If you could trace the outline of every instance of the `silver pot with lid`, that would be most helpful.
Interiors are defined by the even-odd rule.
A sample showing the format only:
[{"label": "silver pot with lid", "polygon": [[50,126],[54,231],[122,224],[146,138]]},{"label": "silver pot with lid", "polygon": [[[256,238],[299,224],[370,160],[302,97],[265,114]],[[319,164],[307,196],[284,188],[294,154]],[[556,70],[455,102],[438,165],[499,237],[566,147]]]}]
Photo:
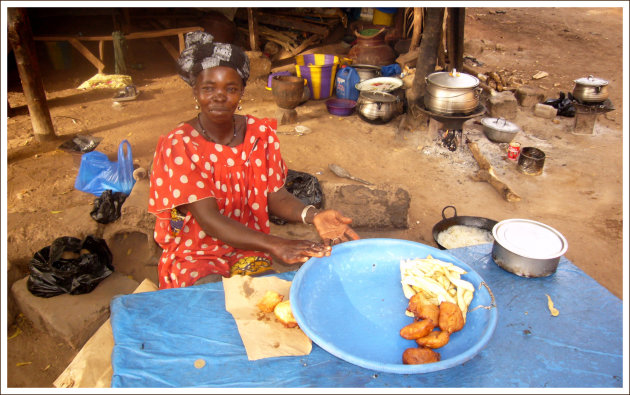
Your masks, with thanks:
[{"label": "silver pot with lid", "polygon": [[395,117],[400,114],[401,104],[399,98],[389,93],[374,91],[361,91],[357,100],[356,111],[361,119],[370,123],[379,124],[387,123]]},{"label": "silver pot with lid", "polygon": [[521,129],[519,126],[500,117],[497,118],[487,117],[481,120],[484,133],[489,140],[499,143],[510,143]]},{"label": "silver pot with lid", "polygon": [[497,223],[492,230],[494,241],[492,252],[492,257],[495,263],[503,269],[522,277],[544,277],[555,273],[561,256],[565,254],[568,248],[568,243],[564,236],[552,227],[536,221],[524,219],[508,219]]},{"label": "silver pot with lid", "polygon": [[451,72],[437,72],[429,74],[426,78],[426,89],[424,97],[424,104],[426,109],[433,112],[446,115],[461,114],[469,114],[475,111],[479,104],[479,98],[481,91],[479,87],[479,79],[474,76],[453,69]]},{"label": "silver pot with lid", "polygon": [[589,75],[588,77],[581,78],[574,80],[575,84],[572,94],[575,99],[584,103],[597,103],[605,101],[609,97],[608,86],[609,81]]}]

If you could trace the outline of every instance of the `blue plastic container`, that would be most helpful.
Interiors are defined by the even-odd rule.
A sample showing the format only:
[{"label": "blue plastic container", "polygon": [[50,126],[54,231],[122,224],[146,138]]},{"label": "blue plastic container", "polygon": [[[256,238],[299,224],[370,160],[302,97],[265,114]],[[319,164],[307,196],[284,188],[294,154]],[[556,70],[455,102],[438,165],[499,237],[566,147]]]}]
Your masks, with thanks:
[{"label": "blue plastic container", "polygon": [[360,82],[360,77],[356,69],[350,66],[342,68],[337,72],[335,79],[335,90],[337,98],[342,99],[347,99],[357,101],[360,92],[356,89],[355,85]]}]

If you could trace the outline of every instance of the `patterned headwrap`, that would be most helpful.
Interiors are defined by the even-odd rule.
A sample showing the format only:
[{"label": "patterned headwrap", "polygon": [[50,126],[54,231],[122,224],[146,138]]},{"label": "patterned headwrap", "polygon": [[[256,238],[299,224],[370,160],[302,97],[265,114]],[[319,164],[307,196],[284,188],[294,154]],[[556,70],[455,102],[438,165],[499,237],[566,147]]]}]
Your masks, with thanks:
[{"label": "patterned headwrap", "polygon": [[177,63],[179,73],[182,79],[191,86],[194,85],[197,76],[202,70],[218,66],[226,66],[235,69],[243,80],[244,86],[249,76],[249,58],[240,47],[227,43],[212,42],[214,38],[211,34],[201,31],[190,32],[185,35],[185,44],[186,48],[181,53]]}]

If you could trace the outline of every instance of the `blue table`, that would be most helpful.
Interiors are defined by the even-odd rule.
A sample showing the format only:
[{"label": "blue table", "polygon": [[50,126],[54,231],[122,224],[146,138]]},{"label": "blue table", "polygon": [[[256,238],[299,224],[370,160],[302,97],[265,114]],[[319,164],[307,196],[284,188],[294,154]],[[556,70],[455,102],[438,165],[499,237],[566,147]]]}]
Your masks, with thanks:
[{"label": "blue table", "polygon": [[[111,322],[115,344],[112,354],[112,387],[182,387],[265,388],[327,387],[419,388],[446,387],[527,388],[532,387],[575,388],[621,388],[623,383],[623,304],[620,300],[565,258],[561,257],[556,274],[548,277],[526,279],[507,272],[497,266],[491,258],[491,244],[449,250],[450,253],[469,265],[488,283],[496,298],[499,320],[495,333],[485,348],[470,361],[452,368],[426,374],[406,375],[376,372],[353,365],[328,353],[314,343],[312,352],[307,356],[270,358],[249,362],[233,318],[225,309],[222,283],[115,297],[111,305]],[[546,293],[551,297],[560,314],[554,318],[549,313]],[[198,370],[192,363],[200,357],[208,363]],[[290,281],[296,272],[287,272],[277,275]]]}]

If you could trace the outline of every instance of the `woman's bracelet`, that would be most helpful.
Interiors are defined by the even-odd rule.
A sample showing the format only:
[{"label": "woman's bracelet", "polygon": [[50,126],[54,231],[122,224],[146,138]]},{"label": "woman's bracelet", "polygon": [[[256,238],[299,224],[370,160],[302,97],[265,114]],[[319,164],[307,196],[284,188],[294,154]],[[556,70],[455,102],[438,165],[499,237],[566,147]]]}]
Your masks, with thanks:
[{"label": "woman's bracelet", "polygon": [[308,205],[302,210],[301,217],[302,221],[304,224],[308,224],[306,221],[306,216],[310,208],[317,208],[313,205]]}]

